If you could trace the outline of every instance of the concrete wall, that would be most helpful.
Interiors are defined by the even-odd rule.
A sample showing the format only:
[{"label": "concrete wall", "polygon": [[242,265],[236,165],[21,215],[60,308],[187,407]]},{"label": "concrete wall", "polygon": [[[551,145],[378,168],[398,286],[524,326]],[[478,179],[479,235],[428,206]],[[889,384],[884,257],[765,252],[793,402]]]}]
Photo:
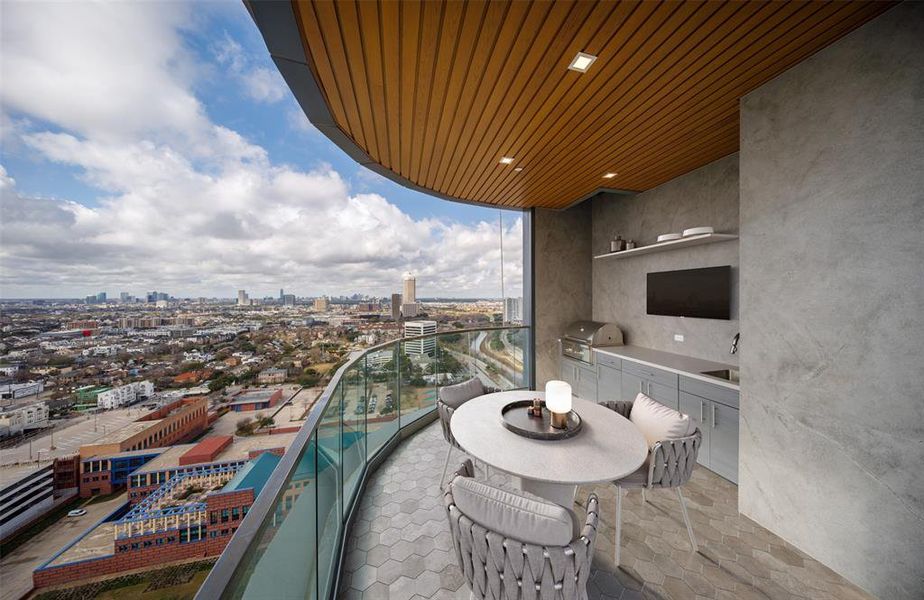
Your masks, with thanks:
[{"label": "concrete wall", "polygon": [[[733,337],[738,331],[738,241],[732,241],[628,258],[593,260],[593,316],[595,320],[616,322],[624,330],[625,343],[737,365],[737,356],[728,352]],[[658,234],[681,231],[686,228],[709,225],[721,233],[738,233],[738,210],[739,198],[738,157],[736,153],[638,195],[601,194],[593,199],[593,255],[608,252],[610,241],[618,234],[644,245],[656,243]],[[718,266],[732,265],[732,321],[647,315],[646,307],[646,274],[650,272]],[[674,333],[684,334],[683,343],[673,341]]]},{"label": "concrete wall", "polygon": [[907,3],[898,6],[742,99],[740,165],[741,187],[741,376],[740,511],[884,600],[924,598],[924,306],[924,3]]},{"label": "concrete wall", "polygon": [[534,238],[535,302],[534,329],[536,352],[536,384],[538,389],[543,389],[546,381],[559,378],[559,354],[558,339],[566,326],[574,320],[591,319],[591,206],[587,202],[566,211],[536,210],[534,216]]}]

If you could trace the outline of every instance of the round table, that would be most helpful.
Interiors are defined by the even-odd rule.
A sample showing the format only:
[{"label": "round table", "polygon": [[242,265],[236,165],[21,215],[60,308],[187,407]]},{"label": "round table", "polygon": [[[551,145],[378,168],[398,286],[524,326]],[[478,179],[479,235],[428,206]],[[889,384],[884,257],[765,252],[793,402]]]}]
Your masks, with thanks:
[{"label": "round table", "polygon": [[613,481],[632,473],[642,466],[648,455],[647,441],[634,424],[614,411],[595,403],[574,397],[572,409],[583,419],[583,429],[573,438],[551,441],[525,438],[506,429],[501,422],[501,408],[513,401],[545,397],[543,392],[523,390],[488,394],[468,401],[455,411],[450,422],[451,431],[460,446],[471,456],[497,469],[518,477],[521,489],[568,508],[573,507],[577,485]]}]

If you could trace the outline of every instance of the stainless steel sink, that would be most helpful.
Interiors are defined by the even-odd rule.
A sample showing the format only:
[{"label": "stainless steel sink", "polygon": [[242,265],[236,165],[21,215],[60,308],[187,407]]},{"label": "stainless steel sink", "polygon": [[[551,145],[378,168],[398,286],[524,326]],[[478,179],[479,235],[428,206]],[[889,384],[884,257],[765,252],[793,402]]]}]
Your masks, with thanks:
[{"label": "stainless steel sink", "polygon": [[737,383],[739,382],[739,370],[735,369],[725,369],[719,370],[702,372],[701,374],[725,380],[730,382]]}]

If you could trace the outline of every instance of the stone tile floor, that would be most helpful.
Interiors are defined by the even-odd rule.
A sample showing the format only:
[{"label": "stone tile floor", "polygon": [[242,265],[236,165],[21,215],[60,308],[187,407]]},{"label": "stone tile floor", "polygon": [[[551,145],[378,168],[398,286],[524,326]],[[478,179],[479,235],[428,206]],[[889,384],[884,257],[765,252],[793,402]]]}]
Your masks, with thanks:
[{"label": "stone tile floor", "polygon": [[[684,491],[700,552],[691,552],[676,494],[665,490],[650,490],[647,503],[642,502],[640,490],[630,490],[624,498],[622,566],[614,567],[615,487],[607,485],[581,487],[577,503],[584,505],[588,492],[596,491],[603,506],[588,594],[591,600],[636,599],[704,600],[793,599],[828,600],[870,599],[869,595],[760,526],[737,513],[737,487],[703,468],[697,468]],[[349,535],[340,591],[341,599],[387,600],[468,599],[471,595],[456,564],[439,486],[447,445],[436,422],[402,443],[370,478],[354,525]],[[512,485],[507,476],[492,470],[491,482],[506,486]],[[461,453],[454,451],[452,468],[463,460]]]}]

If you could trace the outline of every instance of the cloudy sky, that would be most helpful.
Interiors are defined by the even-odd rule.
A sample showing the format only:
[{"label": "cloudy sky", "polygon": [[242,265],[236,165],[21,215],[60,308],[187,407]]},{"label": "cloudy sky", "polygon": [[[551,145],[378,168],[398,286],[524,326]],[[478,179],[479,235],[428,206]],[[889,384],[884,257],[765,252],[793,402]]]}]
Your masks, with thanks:
[{"label": "cloudy sky", "polygon": [[[185,4],[175,2],[75,3],[15,2],[2,0],[0,41],[0,297],[81,297],[99,291],[141,293],[155,289],[179,296],[232,296],[243,287],[253,296],[276,295],[280,287],[300,295],[363,293],[382,295],[399,290],[403,271],[417,273],[419,296],[500,296],[500,211],[443,201],[408,190],[359,166],[311,127],[275,69],[241,1]],[[521,223],[518,212],[503,212],[506,295],[521,295]]]}]

